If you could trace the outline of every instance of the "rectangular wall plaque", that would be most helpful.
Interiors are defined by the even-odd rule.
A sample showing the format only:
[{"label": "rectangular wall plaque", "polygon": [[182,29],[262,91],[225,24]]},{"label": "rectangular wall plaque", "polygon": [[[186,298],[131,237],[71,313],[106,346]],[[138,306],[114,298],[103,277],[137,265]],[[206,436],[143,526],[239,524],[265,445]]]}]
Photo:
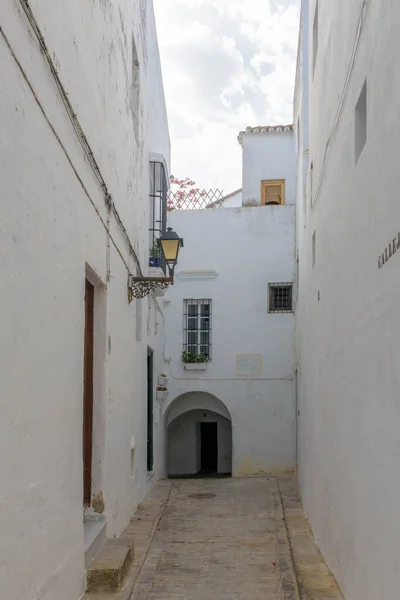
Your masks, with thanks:
[{"label": "rectangular wall plaque", "polygon": [[236,356],[236,372],[237,376],[248,377],[256,377],[262,375],[262,356],[259,354],[241,354]]}]

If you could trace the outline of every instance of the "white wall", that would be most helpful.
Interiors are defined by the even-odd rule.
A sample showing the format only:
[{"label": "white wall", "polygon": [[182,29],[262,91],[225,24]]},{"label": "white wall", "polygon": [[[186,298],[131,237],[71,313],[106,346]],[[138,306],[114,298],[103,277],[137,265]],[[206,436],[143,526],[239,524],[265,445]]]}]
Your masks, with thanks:
[{"label": "white wall", "polygon": [[223,202],[223,206],[229,208],[237,207],[241,207],[242,205],[242,190],[238,190],[236,193],[232,194]]},{"label": "white wall", "polygon": [[[170,218],[171,225],[184,239],[185,245],[180,254],[175,285],[169,288],[165,304],[167,342],[165,354],[169,378],[169,397],[164,409],[168,409],[174,399],[186,393],[196,391],[212,394],[225,404],[231,416],[233,431],[233,475],[251,475],[293,468],[295,461],[294,398],[293,387],[294,357],[293,353],[294,333],[294,316],[290,314],[267,314],[267,282],[292,282],[294,277],[294,205],[278,206],[190,211],[173,211]],[[183,344],[182,328],[183,318],[183,300],[188,298],[212,299],[212,359],[205,372],[184,371],[181,359]],[[256,377],[241,377],[236,374],[236,358],[237,354],[261,354],[263,367]]]},{"label": "white wall", "polygon": [[230,194],[223,199],[222,202],[223,207],[230,208],[237,207],[241,207],[242,205],[242,189],[240,189]]},{"label": "white wall", "polygon": [[285,179],[285,204],[295,204],[296,192],[295,163],[295,139],[293,131],[272,131],[257,133],[252,133],[252,128],[248,128],[239,138],[243,151],[242,163],[243,167],[243,181],[242,200],[243,206],[261,205],[261,182],[264,180]]},{"label": "white wall", "polygon": [[[3,595],[10,600],[26,598],[69,600],[80,597],[84,588],[84,555],[82,489],[82,420],[84,301],[85,275],[95,284],[95,317],[93,493],[103,492],[108,536],[118,535],[128,522],[136,504],[149,490],[145,455],[146,419],[146,336],[136,341],[136,303],[127,303],[127,271],[135,272],[135,264],[113,217],[109,247],[105,227],[108,215],[103,192],[88,166],[41,51],[26,18],[16,1],[5,0],[0,10],[2,29],[37,97],[32,93],[3,36],[0,36],[0,158],[2,177],[0,196],[0,248],[2,272],[0,291],[3,316],[0,349],[1,410],[2,414],[0,476],[4,483],[1,504],[0,579]],[[60,76],[91,145],[100,169],[145,272],[148,253],[148,152],[164,153],[169,162],[169,141],[151,3],[123,1],[83,4],[77,0],[46,4],[34,0],[30,3]],[[132,35],[136,37],[141,67],[141,114],[138,144],[134,135],[130,104]],[[132,435],[136,446],[136,476],[131,476]],[[163,460],[157,457],[155,478],[164,470]],[[161,431],[157,443],[163,445]]]},{"label": "white wall", "polygon": [[[301,347],[299,457],[301,490],[305,508],[317,540],[347,600],[391,600],[398,595],[400,580],[398,549],[400,526],[398,515],[399,479],[397,473],[400,456],[399,359],[399,251],[382,268],[378,268],[378,257],[400,230],[400,206],[398,200],[398,152],[400,132],[396,125],[400,100],[400,81],[398,70],[400,5],[396,0],[368,2],[359,43],[342,112],[328,152],[325,171],[321,173],[326,143],[337,112],[355,40],[362,3],[339,0],[335,2],[319,2],[320,29],[318,54],[314,78],[310,72],[310,160],[314,163],[312,205],[309,197],[306,229],[300,229],[300,285],[298,323]],[[367,142],[357,164],[355,160],[355,107],[366,78],[368,83],[367,116]],[[316,234],[316,265],[312,267],[311,246],[314,230]],[[309,22],[311,31],[316,0],[310,2]],[[318,197],[317,192],[320,176],[322,184]]]},{"label": "white wall", "polygon": [[200,471],[200,457],[199,453],[200,447],[199,429],[198,424],[204,422],[212,422],[217,423],[218,449],[218,473],[227,474],[231,472],[232,446],[231,421],[211,411],[197,410],[192,410],[181,415],[171,422],[168,427],[168,444],[167,463],[169,475],[193,475]]},{"label": "white wall", "polygon": [[[295,91],[294,100],[294,124],[296,139],[297,161],[296,218],[296,343],[295,351],[296,357],[296,401],[299,406],[301,374],[301,354],[302,350],[301,341],[301,324],[304,316],[303,311],[304,303],[299,301],[300,279],[303,284],[303,268],[307,269],[308,265],[304,263],[304,251],[307,240],[304,230],[307,224],[308,207],[310,203],[310,181],[311,173],[309,161],[309,83],[308,79],[309,69],[309,0],[303,0],[301,8]],[[302,416],[297,405],[297,463],[298,477],[301,478],[302,464],[299,464],[299,447],[303,434],[302,426],[303,422]]]}]

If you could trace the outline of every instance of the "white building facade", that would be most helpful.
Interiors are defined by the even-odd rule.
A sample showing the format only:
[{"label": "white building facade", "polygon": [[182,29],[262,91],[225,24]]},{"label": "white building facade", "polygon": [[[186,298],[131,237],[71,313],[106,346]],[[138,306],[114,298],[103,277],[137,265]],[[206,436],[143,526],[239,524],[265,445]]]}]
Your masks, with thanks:
[{"label": "white building facade", "polygon": [[102,535],[118,536],[154,481],[163,473],[163,428],[151,406],[146,375],[148,364],[153,368],[150,390],[154,396],[157,376],[163,365],[163,316],[160,302],[154,297],[128,302],[128,275],[148,275],[149,231],[154,213],[150,198],[150,163],[164,164],[165,181],[169,176],[170,146],[152,3],[144,0],[86,3],[75,1],[48,3],[5,0],[1,7],[0,54],[0,118],[2,129],[0,140],[1,189],[0,194],[0,248],[2,271],[0,290],[3,317],[0,350],[2,431],[0,521],[2,534],[0,543],[2,595],[10,600],[29,598],[68,600],[81,597],[85,587],[85,551],[88,547],[87,533],[94,519]]},{"label": "white building facade", "polygon": [[[397,596],[400,580],[398,545],[400,530],[397,507],[400,485],[396,475],[400,452],[400,411],[398,397],[400,381],[398,339],[400,334],[399,313],[400,208],[397,197],[398,183],[397,149],[400,143],[397,121],[400,103],[400,79],[397,73],[399,5],[396,1],[311,1],[303,4],[294,123],[299,119],[299,137],[297,231],[299,258],[299,301],[297,309],[299,396],[299,478],[304,506],[318,543],[347,600],[390,600]],[[307,120],[308,93],[309,97],[309,143]]]},{"label": "white building facade", "polygon": [[[184,237],[185,247],[180,256],[174,286],[170,287],[164,301],[167,328],[165,357],[169,396],[162,408],[167,430],[167,474],[180,476],[214,472],[236,476],[256,475],[293,470],[295,464],[294,317],[291,304],[294,277],[295,185],[295,145],[292,127],[242,131],[239,137],[243,150],[243,198],[251,199],[251,206],[230,208],[225,205],[207,210],[173,211],[169,218],[171,225]],[[265,206],[265,185],[282,183],[279,205],[274,201]],[[182,361],[182,351],[207,355],[209,362],[193,366]],[[286,148],[279,165],[276,159],[276,145]]]},{"label": "white building facade", "polygon": [[[399,290],[396,262],[400,259],[400,210],[397,200],[397,116],[400,103],[400,80],[397,74],[397,26],[400,10],[397,0],[303,0],[293,126],[249,127],[238,136],[243,152],[243,186],[206,210],[171,211],[167,221],[185,239],[172,288],[137,299],[128,294],[132,276],[163,275],[150,249],[166,224],[166,204],[170,167],[170,145],[152,2],[143,0],[90,3],[5,0],[0,10],[0,169],[0,231],[2,327],[0,368],[2,424],[1,434],[0,575],[3,596],[8,599],[72,600],[84,594],[86,562],[104,537],[119,537],[140,502],[160,476],[213,475],[253,476],[291,471],[297,466],[304,507],[318,543],[347,600],[393,600],[399,586],[397,505],[400,413],[397,400],[400,376],[397,345]],[[185,362],[189,356],[205,356],[208,362]]]}]

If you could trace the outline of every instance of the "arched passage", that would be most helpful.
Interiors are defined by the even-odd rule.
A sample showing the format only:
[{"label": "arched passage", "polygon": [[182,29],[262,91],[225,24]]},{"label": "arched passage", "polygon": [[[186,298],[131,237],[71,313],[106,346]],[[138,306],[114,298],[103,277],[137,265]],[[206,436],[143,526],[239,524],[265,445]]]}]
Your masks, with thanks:
[{"label": "arched passage", "polygon": [[232,470],[232,429],[230,413],[224,404],[217,398],[211,394],[200,392],[192,392],[177,397],[169,406],[166,414],[167,438],[167,472],[170,477],[230,475]]}]

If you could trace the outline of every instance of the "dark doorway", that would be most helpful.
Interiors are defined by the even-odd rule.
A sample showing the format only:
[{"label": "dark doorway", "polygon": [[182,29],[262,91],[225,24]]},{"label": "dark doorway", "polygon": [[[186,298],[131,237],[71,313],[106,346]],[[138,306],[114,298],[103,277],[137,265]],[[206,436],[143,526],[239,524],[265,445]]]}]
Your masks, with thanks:
[{"label": "dark doorway", "polygon": [[91,506],[92,456],[93,424],[93,356],[94,334],[94,287],[87,279],[85,282],[85,319],[84,342],[84,383],[83,406],[83,500],[84,506]]},{"label": "dark doorway", "polygon": [[148,349],[147,360],[147,471],[150,472],[153,470],[154,455],[153,446],[153,351],[150,349]]},{"label": "dark doorway", "polygon": [[200,427],[201,460],[201,473],[218,473],[218,426],[216,422],[201,422]]}]

